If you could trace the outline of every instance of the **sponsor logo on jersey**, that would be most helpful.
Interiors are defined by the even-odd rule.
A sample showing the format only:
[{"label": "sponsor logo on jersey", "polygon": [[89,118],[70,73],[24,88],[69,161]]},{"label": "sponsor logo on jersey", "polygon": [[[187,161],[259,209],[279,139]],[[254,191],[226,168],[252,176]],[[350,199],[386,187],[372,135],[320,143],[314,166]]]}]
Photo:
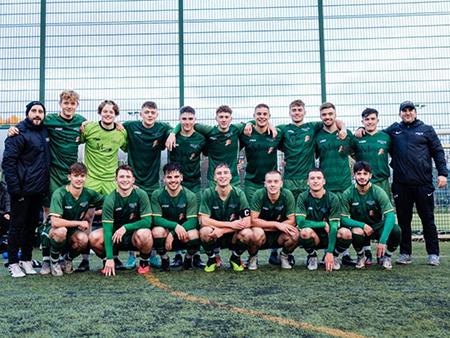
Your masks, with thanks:
[{"label": "sponsor logo on jersey", "polygon": [[340,146],[338,152],[343,152],[344,151],[344,147],[342,146]]},{"label": "sponsor logo on jersey", "polygon": [[359,204],[359,202],[354,202],[353,201],[352,206],[358,206]]},{"label": "sponsor logo on jersey", "polygon": [[369,200],[365,203],[367,203],[367,205],[371,205],[372,206],[376,204],[377,203],[373,200]]},{"label": "sponsor logo on jersey", "polygon": [[129,220],[130,219],[131,220],[135,218],[136,217],[135,213],[131,213],[130,216]]},{"label": "sponsor logo on jersey", "polygon": [[249,139],[249,142],[255,142],[258,140],[251,138],[253,139]]},{"label": "sponsor logo on jersey", "polygon": [[323,143],[326,142],[326,139],[321,139],[323,140],[319,140],[319,143]]},{"label": "sponsor logo on jersey", "polygon": [[396,131],[395,134],[397,134],[397,135],[403,132],[401,131]]},{"label": "sponsor logo on jersey", "polygon": [[179,220],[183,220],[185,218],[185,214],[184,213],[180,213],[179,218]]},{"label": "sponsor logo on jersey", "polygon": [[153,146],[151,147],[155,147],[158,146],[159,142],[160,141],[156,140],[153,142]]},{"label": "sponsor logo on jersey", "polygon": [[377,140],[378,143],[382,144],[386,144],[388,142],[384,140]]},{"label": "sponsor logo on jersey", "polygon": [[416,135],[424,135],[424,133],[422,132],[415,132]]},{"label": "sponsor logo on jersey", "polygon": [[197,144],[190,143],[189,145],[191,148],[198,149],[199,147],[199,145]]},{"label": "sponsor logo on jersey", "polygon": [[290,129],[289,130],[288,128],[287,133],[295,133],[295,131]]},{"label": "sponsor logo on jersey", "polygon": [[115,211],[121,211],[122,209],[122,207],[117,207],[119,208],[115,208]]},{"label": "sponsor logo on jersey", "polygon": [[55,130],[57,131],[61,131],[64,129],[61,127],[55,127]]},{"label": "sponsor logo on jersey", "polygon": [[384,154],[384,149],[380,149],[378,153],[378,155],[380,155]]},{"label": "sponsor logo on jersey", "polygon": [[138,207],[137,206],[137,202],[131,202],[133,203],[129,203],[129,207],[132,208]]},{"label": "sponsor logo on jersey", "polygon": [[88,202],[86,201],[82,202],[80,204],[81,207],[86,207],[88,204]]},{"label": "sponsor logo on jersey", "polygon": [[210,140],[217,140],[217,137],[210,136]]},{"label": "sponsor logo on jersey", "polygon": [[374,210],[370,210],[369,212],[369,216],[374,216],[375,215],[375,211]]},{"label": "sponsor logo on jersey", "polygon": [[273,152],[275,148],[274,147],[270,147],[268,151],[268,155],[269,154]]},{"label": "sponsor logo on jersey", "polygon": [[227,146],[231,145],[232,141],[229,139],[225,141],[225,146]]},{"label": "sponsor logo on jersey", "polygon": [[236,208],[237,206],[237,204],[235,203],[230,203],[229,206],[229,208]]},{"label": "sponsor logo on jersey", "polygon": [[162,204],[161,207],[164,208],[168,208],[171,206],[168,204]]},{"label": "sponsor logo on jersey", "polygon": [[266,206],[263,206],[262,209],[267,211],[270,209]]},{"label": "sponsor logo on jersey", "polygon": [[217,210],[219,209],[219,206],[212,206],[212,209]]},{"label": "sponsor logo on jersey", "polygon": [[143,133],[140,131],[135,131],[134,133],[138,135],[141,135]]},{"label": "sponsor logo on jersey", "polygon": [[67,204],[64,208],[69,210],[72,209],[72,206],[68,205]]},{"label": "sponsor logo on jersey", "polygon": [[99,141],[102,139],[94,137],[93,136],[93,140],[95,141]]},{"label": "sponsor logo on jersey", "polygon": [[278,215],[277,217],[277,221],[280,221],[281,219],[281,215]]},{"label": "sponsor logo on jersey", "polygon": [[230,222],[235,220],[236,218],[235,214],[234,213],[230,215],[230,219],[229,220]]},{"label": "sponsor logo on jersey", "polygon": [[361,144],[366,143],[366,140],[359,140],[359,142],[357,143]]},{"label": "sponsor logo on jersey", "polygon": [[305,127],[300,129],[303,131],[305,131],[305,132],[310,130],[310,128],[309,127]]},{"label": "sponsor logo on jersey", "polygon": [[192,153],[190,157],[190,158],[192,161],[195,157],[196,159],[196,154],[194,153]]},{"label": "sponsor logo on jersey", "polygon": [[304,141],[307,142],[310,140],[310,136],[308,135],[306,135]]}]

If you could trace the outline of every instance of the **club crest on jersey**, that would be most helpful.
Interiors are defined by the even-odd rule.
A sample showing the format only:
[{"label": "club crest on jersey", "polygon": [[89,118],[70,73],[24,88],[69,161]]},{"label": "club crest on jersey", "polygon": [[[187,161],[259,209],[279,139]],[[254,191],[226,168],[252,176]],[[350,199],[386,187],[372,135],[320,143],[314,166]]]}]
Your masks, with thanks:
[{"label": "club crest on jersey", "polygon": [[61,131],[64,129],[61,127],[56,127],[55,130],[57,131]]},{"label": "club crest on jersey", "polygon": [[196,154],[194,153],[192,153],[190,157],[191,161],[192,160],[196,158]]},{"label": "club crest on jersey", "polygon": [[268,151],[268,155],[269,154],[273,152],[275,148],[274,147],[270,147]]},{"label": "club crest on jersey", "polygon": [[311,139],[309,135],[306,135],[304,141],[307,142]]},{"label": "club crest on jersey", "polygon": [[384,154],[384,149],[380,149],[378,153],[378,155],[380,155]]},{"label": "club crest on jersey", "polygon": [[277,207],[276,205],[275,210],[280,211],[284,209],[284,206],[282,205],[278,206]]},{"label": "club crest on jersey", "polygon": [[338,152],[343,152],[344,150],[344,146],[340,146]]},{"label": "club crest on jersey", "polygon": [[115,208],[115,211],[121,211],[122,209],[122,207],[119,207]]},{"label": "club crest on jersey", "polygon": [[375,214],[374,210],[370,210],[369,212],[369,216],[374,216]]},{"label": "club crest on jersey", "polygon": [[86,212],[82,212],[79,219],[81,220],[84,219]]},{"label": "club crest on jersey", "polygon": [[162,204],[161,207],[164,208],[168,208],[171,206],[167,204]]},{"label": "club crest on jersey", "polygon": [[134,133],[138,135],[141,135],[142,134],[141,131],[135,131]]},{"label": "club crest on jersey", "polygon": [[130,216],[129,220],[130,219],[131,220],[135,218],[136,217],[135,213],[131,213]]},{"label": "club crest on jersey", "polygon": [[86,207],[88,204],[88,202],[86,201],[82,202],[80,204],[81,207]]},{"label": "club crest on jersey", "polygon": [[219,206],[212,206],[212,209],[217,210],[219,209]]},{"label": "club crest on jersey", "polygon": [[354,202],[353,201],[352,206],[358,206],[359,204],[359,202]]},{"label": "club crest on jersey", "polygon": [[185,218],[185,214],[184,213],[180,213],[179,218],[179,220],[183,220]]},{"label": "club crest on jersey", "polygon": [[177,204],[177,208],[181,208],[179,209],[184,208],[186,207],[186,203],[179,203],[181,204]]},{"label": "club crest on jersey", "polygon": [[384,144],[388,143],[384,140],[377,140],[377,143]]},{"label": "club crest on jersey", "polygon": [[153,142],[153,146],[151,147],[155,147],[158,146],[159,142],[160,141],[156,140]]},{"label": "club crest on jersey", "polygon": [[319,140],[319,143],[323,143],[326,142],[326,139],[321,139],[323,140]]},{"label": "club crest on jersey", "polygon": [[225,146],[228,146],[232,144],[230,143],[232,143],[230,139],[229,139],[225,141]]},{"label": "club crest on jersey", "polygon": [[230,219],[229,220],[230,222],[235,220],[236,218],[235,214],[234,213],[230,215]]},{"label": "club crest on jersey", "polygon": [[281,215],[278,215],[277,217],[277,221],[280,221],[281,219]]},{"label": "club crest on jersey", "polygon": [[133,203],[129,203],[129,207],[132,208],[138,207],[137,206],[137,202],[131,202]]},{"label": "club crest on jersey", "polygon": [[262,209],[267,211],[270,209],[266,206],[262,206]]}]

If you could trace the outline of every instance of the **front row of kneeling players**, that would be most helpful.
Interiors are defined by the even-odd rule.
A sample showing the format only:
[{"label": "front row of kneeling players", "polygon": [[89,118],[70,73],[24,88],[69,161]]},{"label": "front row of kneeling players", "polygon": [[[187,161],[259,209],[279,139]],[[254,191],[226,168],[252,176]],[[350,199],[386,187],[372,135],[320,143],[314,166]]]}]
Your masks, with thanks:
[{"label": "front row of kneeling players", "polygon": [[[227,248],[231,250],[230,264],[233,271],[243,271],[241,256],[245,251],[249,251],[248,270],[257,270],[258,254],[259,249],[282,248],[280,259],[282,268],[291,269],[288,257],[300,244],[308,254],[307,263],[308,270],[318,269],[318,258],[316,250],[325,249],[324,263],[327,271],[340,269],[339,255],[353,244],[358,256],[356,268],[364,268],[365,258],[363,247],[366,239],[378,240],[377,254],[384,269],[391,269],[391,255],[400,243],[401,231],[395,220],[394,210],[389,198],[382,189],[370,183],[371,167],[368,162],[357,162],[354,166],[355,185],[345,191],[340,202],[336,195],[324,189],[325,179],[323,172],[317,168],[310,169],[307,180],[310,190],[300,194],[296,202],[291,192],[283,187],[281,174],[276,170],[266,173],[265,187],[254,193],[250,206],[242,190],[231,185],[231,171],[228,164],[218,164],[213,172],[216,185],[205,190],[199,208],[196,194],[181,186],[182,176],[179,163],[169,162],[163,168],[165,187],[155,190],[150,201],[147,194],[134,186],[134,174],[132,168],[126,165],[120,165],[116,172],[117,189],[107,196],[103,196],[90,189],[84,188],[87,170],[83,164],[77,163],[69,168],[69,185],[58,189],[52,197],[49,219],[43,226],[42,243],[44,264],[41,273],[59,276],[73,272],[72,260],[82,252],[88,244],[103,261],[104,267],[102,271],[105,275],[115,275],[113,253],[122,250],[135,250],[141,252],[138,273],[148,273],[150,252],[153,246],[161,257],[161,270],[170,270],[167,251],[186,250],[183,269],[192,269],[192,257],[202,246],[208,257],[205,272],[212,272],[216,270],[215,248]],[[87,235],[88,223],[82,219],[89,207],[103,204],[102,227]],[[64,270],[59,263],[60,254],[64,253]],[[202,225],[198,231],[198,214]]]}]

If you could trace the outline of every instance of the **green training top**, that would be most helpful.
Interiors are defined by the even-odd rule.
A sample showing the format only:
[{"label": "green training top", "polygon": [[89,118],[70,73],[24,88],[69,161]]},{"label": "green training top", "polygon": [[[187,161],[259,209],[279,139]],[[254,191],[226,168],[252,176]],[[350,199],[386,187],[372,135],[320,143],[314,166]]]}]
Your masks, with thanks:
[{"label": "green training top", "polygon": [[103,203],[105,196],[97,193],[96,191],[84,187],[78,199],[74,198],[69,190],[69,186],[64,186],[57,189],[53,194],[51,200],[49,216],[54,216],[71,221],[79,221],[83,220],[86,213],[90,206],[90,205],[99,206]]},{"label": "green training top", "polygon": [[203,192],[199,213],[201,215],[209,216],[212,219],[219,221],[231,222],[238,219],[250,216],[249,205],[244,192],[240,189],[232,186],[230,193],[224,202],[217,192],[215,187],[208,188]]},{"label": "green training top", "polygon": [[356,161],[365,161],[371,164],[373,177],[372,176],[371,182],[378,182],[390,177],[390,170],[388,160],[388,153],[390,149],[391,141],[390,136],[382,131],[378,131],[375,135],[371,135],[367,133],[360,139],[354,137],[355,149],[355,157]]},{"label": "green training top", "polygon": [[284,172],[284,179],[296,180],[299,179],[307,179],[308,173],[311,168],[315,167],[314,159],[315,147],[315,135],[321,130],[323,125],[322,122],[308,122],[298,126],[292,123],[287,125],[281,125],[276,127],[281,129],[281,140],[280,147],[284,152],[284,160],[286,164]]},{"label": "green training top", "polygon": [[337,131],[330,133],[322,129],[316,134],[316,157],[318,157],[320,162],[320,167],[324,173],[326,184],[323,188],[332,192],[339,191],[343,191],[351,185],[351,171],[349,161],[349,155],[353,154],[354,148],[353,137],[351,131],[347,130],[347,136],[344,140],[340,140],[337,134]]},{"label": "green training top", "polygon": [[128,162],[134,170],[136,179],[136,185],[143,189],[149,194],[152,192],[152,186],[159,182],[161,162],[161,151],[165,149],[165,144],[167,137],[172,129],[170,125],[162,122],[156,121],[153,127],[147,129],[143,126],[142,121],[126,121],[123,125],[127,132],[128,136],[127,142],[128,158]]},{"label": "green training top", "polygon": [[[185,228],[186,232],[196,228],[198,216],[198,204],[196,195],[186,188],[182,188],[178,195],[174,197],[170,196],[165,187],[155,190],[152,195],[151,202],[153,221],[156,226],[161,226],[170,230],[174,230],[178,224]],[[174,231],[170,232],[174,235]]]},{"label": "green training top", "polygon": [[99,120],[99,122],[91,122],[86,125],[84,133],[81,134],[81,142],[86,143],[85,150],[85,164],[88,168],[88,176],[96,180],[105,181],[114,181],[116,174],[116,170],[118,166],[118,149],[126,150],[126,144],[127,134],[126,130],[118,131],[115,124],[113,130],[107,130],[102,127]]},{"label": "green training top", "polygon": [[78,114],[75,114],[71,121],[61,118],[60,114],[54,113],[45,115],[44,124],[49,134],[50,138],[51,160],[51,165],[67,171],[72,164],[78,162],[78,147],[80,143],[80,132],[81,124],[87,119]]},{"label": "green training top", "polygon": [[201,179],[200,162],[201,158],[200,156],[206,144],[205,137],[198,132],[194,132],[191,136],[187,137],[180,134],[176,134],[176,146],[169,154],[169,161],[180,163],[183,180],[181,184],[194,192],[195,192],[201,189]]},{"label": "green training top", "polygon": [[265,175],[268,171],[277,169],[277,153],[278,145],[281,140],[281,133],[278,129],[278,134],[276,138],[273,138],[267,131],[261,134],[254,128],[250,137],[249,137],[242,133],[240,136],[241,148],[245,147],[245,151],[247,159],[247,164],[245,176],[245,180],[251,181],[253,184],[262,185],[265,180]]},{"label": "green training top", "polygon": [[339,198],[334,194],[328,191],[319,199],[312,196],[309,190],[300,194],[297,200],[296,209],[296,216],[297,224],[299,229],[308,228],[325,228],[326,224],[328,223],[330,227],[329,237],[329,242],[327,252],[332,253],[335,247],[338,228],[340,217],[340,205]]},{"label": "green training top", "polygon": [[130,196],[123,198],[119,193],[117,188],[106,197],[103,205],[102,220],[104,231],[104,240],[107,259],[113,259],[113,246],[112,237],[114,232],[121,227],[124,226],[127,231],[134,231],[143,228],[150,228],[151,224],[151,216],[152,212],[149,199],[147,193],[141,189],[133,189]]},{"label": "green training top", "polygon": [[255,192],[251,201],[251,205],[250,210],[259,213],[259,218],[268,221],[284,222],[290,216],[295,215],[295,199],[293,195],[289,190],[285,189],[281,189],[279,198],[273,204],[270,200],[268,196],[267,189],[265,188],[259,189]]},{"label": "green training top", "polygon": [[395,218],[394,209],[385,191],[381,188],[373,184],[372,183],[365,195],[360,194],[355,185],[347,189],[342,196],[342,208],[341,213],[343,226],[351,227],[357,227],[364,228],[365,223],[375,230],[383,229],[380,240],[381,243],[385,245],[395,223]]}]

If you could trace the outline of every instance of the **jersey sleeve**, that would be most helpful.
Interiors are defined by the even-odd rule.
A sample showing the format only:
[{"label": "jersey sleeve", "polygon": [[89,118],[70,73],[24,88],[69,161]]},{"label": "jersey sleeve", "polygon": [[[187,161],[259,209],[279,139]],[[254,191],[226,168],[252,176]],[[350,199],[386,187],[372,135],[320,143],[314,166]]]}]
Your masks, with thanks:
[{"label": "jersey sleeve", "polygon": [[247,123],[245,122],[239,122],[241,123],[237,123],[233,125],[238,129],[239,134],[243,134],[241,133],[243,132],[245,128]]},{"label": "jersey sleeve", "polygon": [[296,210],[295,212],[296,207],[295,203],[295,199],[291,191],[287,190],[286,191],[286,213],[287,217],[291,216],[296,214]]},{"label": "jersey sleeve", "polygon": [[163,218],[161,205],[159,202],[159,198],[161,194],[163,191],[162,189],[158,189],[153,192],[151,200],[151,206],[152,210],[153,222],[155,226],[159,226],[165,228],[169,230],[173,230],[179,224],[176,222],[170,221],[164,218]]},{"label": "jersey sleeve", "polygon": [[120,148],[125,152],[127,152],[127,130],[125,129],[124,128],[121,132],[122,136],[121,145],[120,143]]},{"label": "jersey sleeve", "polygon": [[113,192],[107,196],[104,203],[102,213],[102,222],[104,233],[104,243],[106,254],[106,259],[113,259],[113,242],[112,240],[114,224],[114,210],[115,196],[115,192]]},{"label": "jersey sleeve", "polygon": [[198,204],[197,199],[195,194],[191,192],[186,190],[187,206],[186,215],[187,221],[180,225],[187,231],[195,229],[197,225],[198,213]]},{"label": "jersey sleeve", "polygon": [[51,199],[50,209],[49,216],[63,217],[63,211],[64,213],[63,197],[65,193],[64,189],[66,189],[67,188],[63,187],[55,191]]},{"label": "jersey sleeve", "polygon": [[341,216],[344,216],[350,218],[350,197],[353,187],[350,187],[344,191],[341,197],[341,206],[340,204],[341,210]]},{"label": "jersey sleeve", "polygon": [[151,198],[151,202],[152,216],[157,216],[162,217],[162,209],[159,202],[159,197],[162,191],[161,189],[158,189],[154,191]]},{"label": "jersey sleeve", "polygon": [[97,207],[101,206],[103,204],[106,197],[105,195],[100,194],[94,190],[90,189],[89,188],[90,195],[90,199],[89,201],[90,205]]},{"label": "jersey sleeve", "polygon": [[239,208],[241,217],[243,214],[244,216],[245,217],[250,216],[249,208],[249,204],[244,192],[241,190],[239,190],[238,193],[239,198],[239,202],[240,208]]},{"label": "jersey sleeve", "polygon": [[132,231],[144,228],[150,228],[151,226],[152,215],[152,211],[147,193],[139,188],[135,190],[139,197],[139,207],[141,220],[131,223],[124,224],[124,228],[128,231]]},{"label": "jersey sleeve", "polygon": [[80,135],[80,143],[84,143],[86,142],[89,135],[90,131],[93,127],[96,122],[91,122],[87,124],[86,124],[84,128],[84,133],[83,131]]},{"label": "jersey sleeve", "polygon": [[213,129],[214,127],[212,126],[196,123],[194,125],[195,132],[196,131],[203,135],[204,136],[208,135]]},{"label": "jersey sleeve", "polygon": [[341,215],[341,205],[339,199],[336,195],[330,193],[331,204],[329,216],[329,221],[340,221]]},{"label": "jersey sleeve", "polygon": [[250,210],[254,212],[261,213],[262,203],[262,198],[264,195],[265,189],[260,189],[256,191],[253,196],[250,205]]},{"label": "jersey sleeve", "polygon": [[209,188],[205,190],[202,196],[199,212],[200,215],[211,216],[211,205],[209,204],[209,200],[210,202],[212,197],[211,191],[211,188]]}]

